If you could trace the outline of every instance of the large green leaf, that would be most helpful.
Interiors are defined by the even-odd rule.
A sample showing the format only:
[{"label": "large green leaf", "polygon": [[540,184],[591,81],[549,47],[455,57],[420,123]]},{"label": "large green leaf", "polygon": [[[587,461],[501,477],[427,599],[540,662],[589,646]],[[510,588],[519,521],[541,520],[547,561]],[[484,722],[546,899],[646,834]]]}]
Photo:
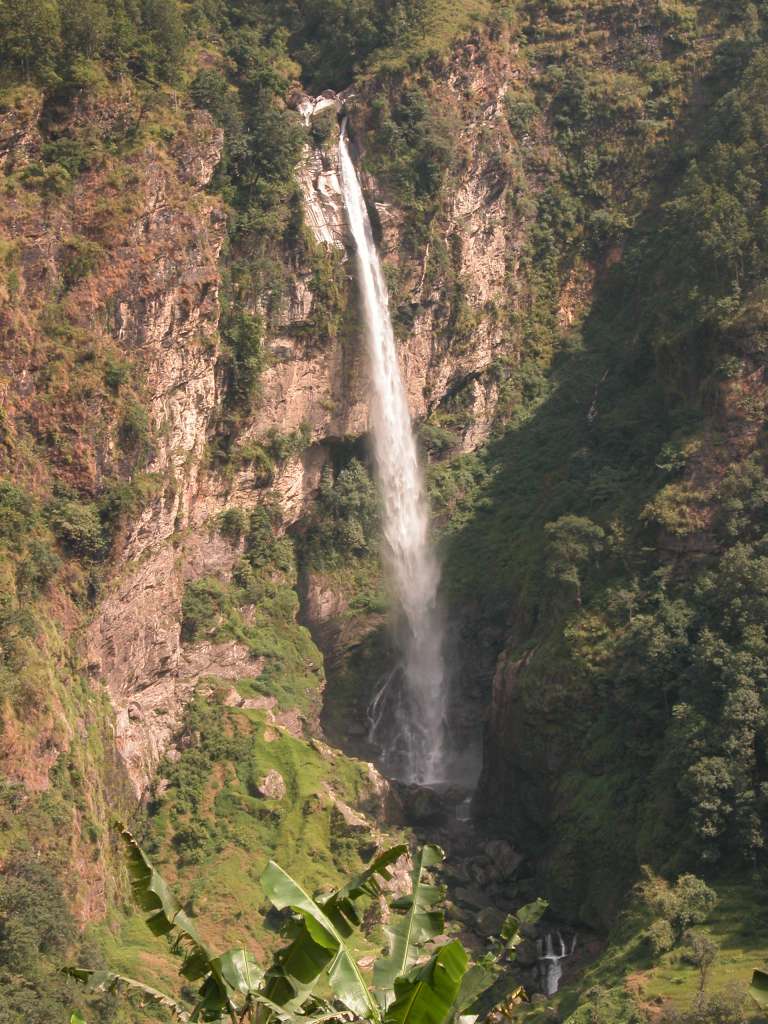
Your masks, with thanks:
[{"label": "large green leaf", "polygon": [[379,1004],[385,1009],[394,1000],[396,979],[407,974],[422,954],[425,944],[444,932],[444,914],[434,908],[444,895],[442,888],[423,882],[424,870],[443,862],[444,852],[436,845],[425,845],[415,856],[411,875],[412,891],[409,895],[392,903],[392,910],[405,913],[386,929],[389,945],[388,955],[379,959],[374,966],[374,987]]},{"label": "large green leaf", "polygon": [[[504,955],[512,953],[523,939],[521,927],[536,923],[548,907],[547,901],[541,899],[537,900],[520,908],[516,914],[508,915],[503,925],[499,939],[494,941],[491,952],[471,966],[464,976],[460,989],[452,1009],[452,1016],[455,1021],[460,1021],[467,1011],[472,1009],[481,997],[496,984],[502,971],[501,960]],[[494,995],[497,1000],[503,998],[516,983],[510,979],[509,987],[506,992],[495,991]]]},{"label": "large green leaf", "polygon": [[408,977],[398,978],[395,984],[396,999],[388,1008],[384,1019],[386,1024],[445,1024],[450,1018],[468,966],[467,953],[457,939],[440,948],[425,966],[413,970]]},{"label": "large green leaf", "polygon": [[362,897],[376,898],[381,892],[380,878],[388,881],[391,877],[390,867],[409,851],[405,844],[401,844],[384,851],[375,858],[363,872],[354,877],[341,889],[319,902],[325,912],[337,925],[342,931],[347,926],[359,926],[361,922],[355,903]]},{"label": "large green leaf", "polygon": [[[277,955],[275,962],[269,972],[264,995],[274,1003],[290,1010],[297,1010],[315,990],[319,980],[326,972],[335,993],[338,986],[347,986],[348,982],[359,988],[357,977],[352,977],[348,960],[337,963],[338,945],[327,941],[327,932],[323,927],[318,933],[314,919],[303,916],[300,922],[292,922],[291,944]],[[391,876],[390,866],[408,851],[406,845],[398,845],[382,853],[373,860],[363,872],[353,878],[341,888],[316,904],[342,937],[346,938],[361,921],[355,904],[362,896],[375,897],[381,892],[380,879],[388,880]]]},{"label": "large green leaf", "polygon": [[168,885],[152,864],[132,834],[126,828],[121,828],[120,832],[127,848],[128,866],[133,894],[141,909],[147,913],[146,924],[155,935],[168,935],[175,931],[177,938],[177,948],[184,957],[182,972],[187,979],[193,981],[204,977],[211,969],[212,955],[199,935],[193,923]]},{"label": "large green leaf", "polygon": [[191,1022],[204,1022],[204,1024],[237,1024],[237,1015],[227,987],[220,978],[211,973],[205,979],[199,991],[199,999],[190,1017]]},{"label": "large green leaf", "polygon": [[227,989],[245,996],[251,995],[258,991],[264,976],[264,971],[248,951],[242,948],[231,950],[212,960],[211,967],[214,976],[222,982]]},{"label": "large green leaf", "polygon": [[536,924],[547,909],[549,904],[545,899],[539,898],[538,899],[520,908],[517,913],[508,915],[502,928],[501,937],[504,941],[507,948],[512,949],[519,945],[523,938],[519,930],[526,925]]},{"label": "large green leaf", "polygon": [[175,1019],[184,1024],[190,1021],[190,1013],[174,999],[155,989],[131,978],[107,971],[97,971],[79,968],[65,968],[63,973],[85,984],[89,992],[110,992],[118,990],[124,990],[137,993],[152,1004],[162,1007],[171,1011]]},{"label": "large green leaf", "polygon": [[267,975],[267,983],[264,993],[270,1000],[287,1009],[295,1010],[302,1006],[308,997],[313,994],[319,979],[329,966],[335,955],[335,951],[315,942],[302,920],[300,924],[292,924],[292,941],[289,946],[279,952]]},{"label": "large green leaf", "polygon": [[748,990],[751,997],[762,1009],[768,1009],[768,973],[758,969],[754,970],[751,984]]},{"label": "large green leaf", "polygon": [[499,969],[495,959],[489,959],[475,963],[468,969],[463,978],[452,1008],[452,1017],[460,1017],[487,991],[496,983],[499,975]]},{"label": "large green leaf", "polygon": [[303,925],[283,956],[278,958],[278,971],[271,979],[265,994],[275,1002],[293,1007],[295,1000],[284,1000],[286,993],[281,981],[288,980],[296,997],[303,1000],[325,970],[334,995],[349,1009],[362,1018],[379,1020],[378,1009],[352,953],[346,946],[345,937],[331,918],[317,902],[277,864],[270,861],[261,879],[261,883],[270,900],[277,909],[290,908],[303,919]]}]

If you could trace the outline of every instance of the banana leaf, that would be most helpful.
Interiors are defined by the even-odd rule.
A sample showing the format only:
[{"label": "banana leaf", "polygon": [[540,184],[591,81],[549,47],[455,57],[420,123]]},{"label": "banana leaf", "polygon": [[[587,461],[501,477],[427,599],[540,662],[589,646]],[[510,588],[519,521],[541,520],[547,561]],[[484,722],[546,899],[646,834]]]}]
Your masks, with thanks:
[{"label": "banana leaf", "polygon": [[175,1000],[163,993],[134,979],[107,971],[68,967],[64,969],[63,973],[85,984],[88,991],[93,992],[112,992],[120,990],[137,993],[152,1004],[170,1010],[176,1020],[185,1024],[191,1020],[189,1011]]},{"label": "banana leaf", "polygon": [[425,845],[415,857],[411,876],[412,886],[411,894],[392,903],[392,910],[405,912],[394,923],[385,929],[388,937],[389,949],[388,954],[377,961],[374,968],[374,987],[378,1001],[385,1010],[395,997],[395,982],[398,977],[405,976],[422,955],[425,944],[442,934],[444,930],[444,913],[434,908],[444,895],[442,888],[423,882],[424,871],[442,862],[445,853],[436,845]]},{"label": "banana leaf", "polygon": [[451,1017],[457,1019],[464,1015],[482,995],[492,987],[498,979],[499,969],[496,959],[488,958],[472,965],[463,976],[459,990],[451,1010]]},{"label": "banana leaf", "polygon": [[378,1009],[351,951],[346,945],[345,936],[321,906],[278,865],[270,861],[261,879],[262,886],[270,900],[277,909],[290,908],[304,919],[293,942],[277,961],[279,972],[268,984],[265,995],[280,1004],[286,995],[285,985],[279,982],[288,982],[296,998],[289,998],[284,1005],[293,1008],[297,998],[303,1002],[322,973],[326,973],[332,990],[339,1000],[352,1012],[365,1019],[379,1020]]},{"label": "banana leaf", "polygon": [[[270,1000],[259,991],[252,995],[252,1002],[264,1008],[268,1013],[258,1018],[259,1022],[267,1020],[278,1020],[287,1024],[325,1024],[330,1021],[343,1022],[354,1020],[354,1015],[348,1011],[344,1011],[323,1006],[313,1006],[311,1012],[303,1013],[292,1012]],[[326,1012],[319,1011],[324,1008]]]},{"label": "banana leaf", "polygon": [[457,939],[439,949],[425,966],[413,969],[407,977],[398,978],[395,983],[395,1001],[388,1007],[383,1024],[444,1024],[450,1017],[468,967],[468,957],[462,945]]},{"label": "banana leaf", "polygon": [[147,915],[146,922],[153,934],[160,936],[176,933],[175,950],[183,956],[182,975],[192,982],[204,977],[211,969],[212,954],[200,937],[193,923],[168,885],[152,864],[132,834],[126,828],[121,828],[120,832],[127,848],[128,868],[133,895],[139,906]]},{"label": "banana leaf", "polygon": [[514,914],[508,915],[501,930],[500,936],[505,948],[510,951],[515,949],[523,940],[523,936],[521,932],[522,927],[537,923],[548,907],[548,902],[542,898],[538,899],[522,907]]},{"label": "banana leaf", "polygon": [[362,922],[356,906],[357,901],[364,896],[371,898],[377,898],[381,892],[380,878],[388,881],[391,877],[390,867],[409,851],[404,843],[383,852],[373,860],[363,872],[353,878],[343,887],[328,897],[319,902],[325,912],[334,922],[340,930],[358,927]]},{"label": "banana leaf", "polygon": [[[278,954],[269,972],[264,994],[268,999],[286,1009],[297,1010],[314,991],[321,976],[328,972],[333,991],[348,1005],[335,986],[347,986],[347,977],[351,976],[348,959],[336,965],[339,948],[334,942],[329,943],[327,929],[315,934],[316,922],[302,914],[300,922],[292,922],[289,936],[294,941]],[[406,845],[398,845],[384,852],[373,860],[363,872],[349,881],[345,886],[321,901],[310,901],[334,927],[339,935],[346,939],[361,920],[355,903],[363,896],[376,897],[381,891],[380,879],[388,880],[391,876],[390,866],[408,851]],[[286,894],[278,893],[279,904],[273,898],[269,887],[279,880],[281,869],[271,863],[262,877],[262,884],[273,903],[280,908],[293,904],[282,902]],[[357,1007],[364,1009],[364,1016],[370,1012],[370,996],[365,985],[366,997],[364,1008],[362,999],[357,1000]],[[353,989],[360,989],[356,965],[352,983]]]},{"label": "banana leaf", "polygon": [[[521,930],[522,926],[536,923],[547,909],[547,901],[540,898],[535,901],[520,908],[517,913],[508,915],[502,927],[499,939],[494,942],[491,951],[471,966],[464,976],[459,992],[452,1009],[452,1018],[456,1024],[470,1011],[469,1016],[476,1017],[477,1013],[472,1013],[481,997],[490,991],[500,980],[502,969],[501,960],[505,954],[512,953],[523,940]],[[496,1005],[508,996],[511,990],[516,987],[514,982],[510,980],[509,985],[495,990],[491,995]]]},{"label": "banana leaf", "polygon": [[231,950],[211,960],[210,964],[213,975],[226,987],[227,991],[236,992],[244,996],[252,995],[258,991],[264,976],[264,971],[248,951],[241,948]]},{"label": "banana leaf", "polygon": [[763,1009],[768,1009],[768,973],[758,969],[753,971],[752,981],[748,990],[750,997]]}]

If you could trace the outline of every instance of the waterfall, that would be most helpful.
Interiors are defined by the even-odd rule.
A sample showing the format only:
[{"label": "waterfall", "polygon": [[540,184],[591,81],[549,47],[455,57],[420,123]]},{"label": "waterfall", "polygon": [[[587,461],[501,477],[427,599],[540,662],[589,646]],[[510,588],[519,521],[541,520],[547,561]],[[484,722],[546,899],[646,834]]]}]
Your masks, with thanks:
[{"label": "waterfall", "polygon": [[381,493],[385,559],[402,615],[400,642],[403,660],[401,673],[393,673],[384,691],[377,694],[377,737],[386,733],[384,756],[392,773],[405,781],[426,784],[443,781],[445,773],[446,676],[444,658],[444,631],[437,603],[439,568],[429,539],[429,509],[404,386],[401,378],[384,274],[373,237],[360,182],[348,148],[344,124],[340,141],[341,185],[355,249],[372,385],[371,418],[377,481]]},{"label": "waterfall", "polygon": [[[543,991],[546,996],[553,996],[558,992],[563,972],[562,960],[572,954],[576,947],[576,937],[574,933],[570,949],[568,949],[560,931],[554,933],[548,932],[543,940],[539,939],[539,969]],[[557,944],[557,952],[555,948],[555,940]]]}]

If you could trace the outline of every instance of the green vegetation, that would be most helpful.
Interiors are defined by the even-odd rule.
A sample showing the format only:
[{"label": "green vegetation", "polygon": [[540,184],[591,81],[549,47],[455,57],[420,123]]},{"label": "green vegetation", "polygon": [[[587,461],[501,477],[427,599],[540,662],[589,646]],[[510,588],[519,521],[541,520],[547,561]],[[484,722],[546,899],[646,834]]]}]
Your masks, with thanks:
[{"label": "green vegetation", "polygon": [[227,582],[213,577],[204,577],[187,583],[182,602],[182,638],[189,643],[205,639],[218,645],[234,641],[248,648],[259,676],[250,683],[254,692],[275,697],[283,710],[298,709],[310,715],[315,713],[323,678],[322,659],[305,628],[297,624],[298,598],[295,591],[296,567],[292,542],[276,532],[274,513],[261,506],[247,518],[235,510],[224,514],[219,524],[220,530],[234,542],[244,537],[244,555],[236,564],[231,581]]},{"label": "green vegetation", "polygon": [[72,967],[65,972],[86,983],[91,991],[134,991],[151,1003],[170,1010],[177,1021],[241,1022],[259,1020],[295,1021],[297,1012],[310,1020],[346,1019],[347,1012],[379,1024],[447,1024],[458,1021],[496,982],[501,972],[501,962],[522,942],[521,928],[536,922],[547,906],[540,900],[506,919],[502,934],[482,960],[470,966],[466,951],[458,940],[444,942],[435,949],[435,940],[443,937],[444,917],[436,907],[444,892],[426,879],[426,871],[440,863],[444,855],[438,847],[426,846],[414,856],[410,893],[397,899],[391,908],[402,915],[390,930],[390,951],[375,962],[372,986],[361,971],[353,941],[364,921],[358,903],[376,900],[382,893],[382,883],[392,880],[391,866],[408,852],[406,845],[396,846],[373,857],[363,871],[338,889],[314,898],[272,860],[259,879],[276,911],[290,910],[293,915],[285,931],[289,944],[277,953],[266,971],[249,951],[240,947],[216,956],[200,935],[194,922],[129,832],[122,830],[128,850],[133,891],[153,934],[174,936],[174,948],[182,958],[180,977],[201,985],[191,1006],[140,982],[112,972]]},{"label": "green vegetation", "polygon": [[[764,1018],[748,992],[754,966],[768,958],[768,921],[765,901],[750,882],[727,882],[717,887],[717,904],[708,908],[694,907],[700,922],[688,927],[676,944],[665,950],[654,948],[652,927],[658,908],[655,897],[660,891],[666,900],[673,888],[660,880],[649,878],[637,889],[611,931],[609,945],[575,982],[567,985],[546,1004],[520,1013],[519,1019],[527,1024],[545,1024],[554,1010],[569,1024],[638,1024],[652,1014],[666,1024],[759,1024]],[[650,903],[646,895],[650,883]]]},{"label": "green vegetation", "polygon": [[[624,981],[636,969],[647,1000],[664,999],[681,1021],[740,1020],[741,1010],[720,991],[767,958],[762,904],[750,905],[740,878],[765,875],[768,558],[764,377],[768,256],[766,4],[706,3],[701,0],[534,0],[511,4],[472,0],[255,2],[196,0],[0,0],[0,112],[12,131],[26,109],[43,111],[3,172],[2,191],[13,210],[13,240],[0,240],[3,340],[25,382],[24,402],[0,416],[0,452],[19,480],[0,484],[0,685],[4,740],[14,755],[1,809],[0,1010],[12,1023],[63,1020],[70,992],[51,964],[79,952],[92,965],[105,948],[119,969],[168,981],[168,950],[140,937],[137,920],[120,912],[121,889],[103,828],[113,804],[128,804],[113,757],[108,699],[84,673],[75,643],[125,525],[176,481],[142,474],[154,449],[140,358],[120,345],[119,283],[89,324],[78,315],[78,303],[116,273],[114,255],[140,225],[141,156],[149,152],[158,176],[176,164],[174,145],[194,106],[224,130],[224,154],[210,187],[228,216],[218,377],[227,392],[212,444],[214,470],[248,468],[255,487],[269,487],[280,464],[302,453],[313,435],[306,425],[242,441],[241,430],[257,409],[277,325],[308,351],[351,335],[350,293],[342,260],[315,248],[304,225],[294,171],[308,132],[286,102],[296,81],[313,90],[355,84],[366,165],[404,214],[403,259],[390,269],[398,332],[407,334],[419,310],[405,293],[408,257],[427,254],[424,280],[447,351],[463,355],[483,317],[502,327],[504,341],[481,381],[500,396],[488,448],[452,459],[472,418],[470,379],[458,381],[421,431],[431,456],[430,485],[443,534],[448,601],[469,613],[468,634],[504,638],[515,677],[515,731],[496,721],[499,758],[480,801],[532,856],[557,907],[593,923],[613,922],[643,862],[679,882],[658,883],[580,987],[560,1001],[576,1022],[630,1020],[639,1003]],[[369,801],[364,767],[306,738],[321,702],[322,657],[298,617],[296,558],[277,515],[266,505],[251,513],[230,507],[214,525],[240,552],[231,580],[208,575],[188,582],[183,598],[183,640],[190,645],[238,643],[252,658],[245,678],[203,680],[187,710],[142,829],[148,845],[191,886],[193,911],[209,908],[222,949],[236,927],[264,950],[275,944],[255,882],[272,855],[311,884],[335,886],[340,871],[361,871],[372,843],[340,811]],[[374,490],[364,465],[349,460],[324,477],[317,503],[298,527],[300,560],[347,603],[338,620],[348,656],[334,678],[325,719],[335,737],[387,661]],[[475,311],[460,271],[462,238],[447,231],[452,183],[473,166],[461,129],[492,101],[494,45],[514,62],[498,117],[479,140],[513,224],[506,300]],[[37,298],[41,250],[16,239],[15,226],[61,223],[45,267],[51,285]],[[81,937],[73,915],[79,879],[103,896],[108,921]],[[298,270],[314,291],[309,321],[284,328],[291,275]],[[479,55],[490,89],[461,91],[462,70]],[[133,1012],[108,1000],[84,1016],[121,1023]],[[314,142],[326,147],[336,127],[331,112],[309,127]],[[286,799],[262,791],[270,770],[282,777]],[[595,279],[594,303],[583,324],[570,315],[585,304]],[[451,44],[476,30],[475,38],[448,63]],[[709,882],[721,898],[712,911]]]},{"label": "green vegetation", "polygon": [[330,466],[324,471],[317,500],[304,541],[303,550],[310,564],[317,569],[331,569],[348,565],[351,559],[361,559],[375,551],[378,538],[379,514],[375,489],[368,472],[361,462],[353,458],[339,473],[335,480]]},{"label": "green vegetation", "polygon": [[[643,862],[671,876],[692,870],[714,880],[727,871],[764,870],[765,700],[763,557],[765,452],[761,379],[764,362],[764,168],[765,13],[687,5],[597,5],[578,1],[567,4],[530,4],[523,9],[524,56],[535,74],[511,88],[506,100],[510,131],[527,137],[510,170],[509,203],[529,228],[513,312],[501,311],[526,356],[521,364],[503,355],[492,370],[501,398],[495,436],[485,450],[431,466],[430,485],[439,522],[445,524],[446,582],[451,606],[479,605],[472,618],[506,633],[507,665],[516,665],[514,723],[500,723],[484,811],[538,859],[547,895],[590,922],[611,920]],[[592,260],[604,260],[589,314],[583,323],[562,327],[559,306],[563,289]],[[695,112],[683,113],[695,46],[707,56],[697,78]],[[462,425],[455,395],[430,421],[444,430]],[[651,37],[658,17],[666,19],[675,40],[659,54]],[[556,772],[537,753],[558,750]]]},{"label": "green vegetation", "polygon": [[[0,792],[0,857],[4,866],[0,888],[0,1006],[6,1020],[37,1024],[63,1019],[72,1001],[72,989],[55,970],[62,956],[82,955],[99,959],[100,954],[81,933],[71,908],[83,895],[72,886],[71,859],[76,856],[84,866],[100,860],[104,872],[111,870],[111,857],[99,829],[108,805],[122,807],[125,797],[115,766],[109,731],[109,708],[106,696],[93,690],[77,669],[74,652],[50,614],[49,597],[63,571],[70,545],[83,546],[86,553],[100,536],[100,523],[90,507],[60,500],[48,509],[29,493],[6,481],[0,481],[0,695],[4,743],[13,743],[14,760],[5,772]],[[121,1024],[134,1020],[110,1000],[88,1014],[93,1022]],[[117,878],[102,883],[111,896],[119,890]],[[41,766],[41,750],[55,751],[55,756]]]},{"label": "green vegetation", "polygon": [[7,68],[15,68],[26,77],[36,77],[48,86],[73,85],[86,73],[87,62],[101,59],[116,72],[128,70],[144,75],[170,79],[177,74],[188,36],[178,0],[120,0],[114,5],[102,0],[89,0],[84,4],[74,4],[68,0],[4,0],[0,6],[0,57]]}]

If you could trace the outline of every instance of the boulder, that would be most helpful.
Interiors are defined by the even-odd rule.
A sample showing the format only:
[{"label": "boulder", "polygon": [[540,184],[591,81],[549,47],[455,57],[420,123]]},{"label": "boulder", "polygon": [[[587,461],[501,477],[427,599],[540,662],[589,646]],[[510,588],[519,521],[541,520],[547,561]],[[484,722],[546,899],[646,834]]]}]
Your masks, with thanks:
[{"label": "boulder", "polygon": [[366,818],[357,812],[331,792],[328,792],[333,804],[334,812],[333,816],[334,830],[346,835],[367,834],[371,832],[371,825]]},{"label": "boulder", "polygon": [[485,853],[490,863],[493,873],[498,880],[507,880],[512,877],[519,867],[524,859],[506,839],[495,839],[488,842],[485,847]]},{"label": "boulder", "polygon": [[433,823],[446,816],[446,808],[439,794],[432,789],[414,784],[400,784],[393,786],[400,800],[407,819],[415,823]]},{"label": "boulder", "polygon": [[491,937],[499,934],[507,916],[501,911],[493,907],[486,907],[476,915],[473,925],[474,931],[479,935],[485,937]]},{"label": "boulder", "polygon": [[271,769],[267,773],[261,780],[258,785],[258,791],[261,796],[268,799],[279,800],[283,799],[287,791],[285,782],[281,774],[276,769]]},{"label": "boulder", "polygon": [[263,710],[268,712],[273,711],[277,704],[276,698],[268,696],[260,696],[252,698],[240,699],[237,706],[245,710]]},{"label": "boulder", "polygon": [[475,910],[479,910],[487,906],[488,901],[484,894],[478,889],[471,887],[457,887],[454,892],[454,898],[457,903]]},{"label": "boulder", "polygon": [[515,951],[516,955],[515,959],[517,964],[523,967],[529,967],[535,965],[538,961],[539,957],[537,941],[527,938],[517,946]]},{"label": "boulder", "polygon": [[479,886],[484,888],[490,883],[495,880],[496,874],[494,867],[486,857],[482,856],[469,861],[467,866],[470,879]]}]

